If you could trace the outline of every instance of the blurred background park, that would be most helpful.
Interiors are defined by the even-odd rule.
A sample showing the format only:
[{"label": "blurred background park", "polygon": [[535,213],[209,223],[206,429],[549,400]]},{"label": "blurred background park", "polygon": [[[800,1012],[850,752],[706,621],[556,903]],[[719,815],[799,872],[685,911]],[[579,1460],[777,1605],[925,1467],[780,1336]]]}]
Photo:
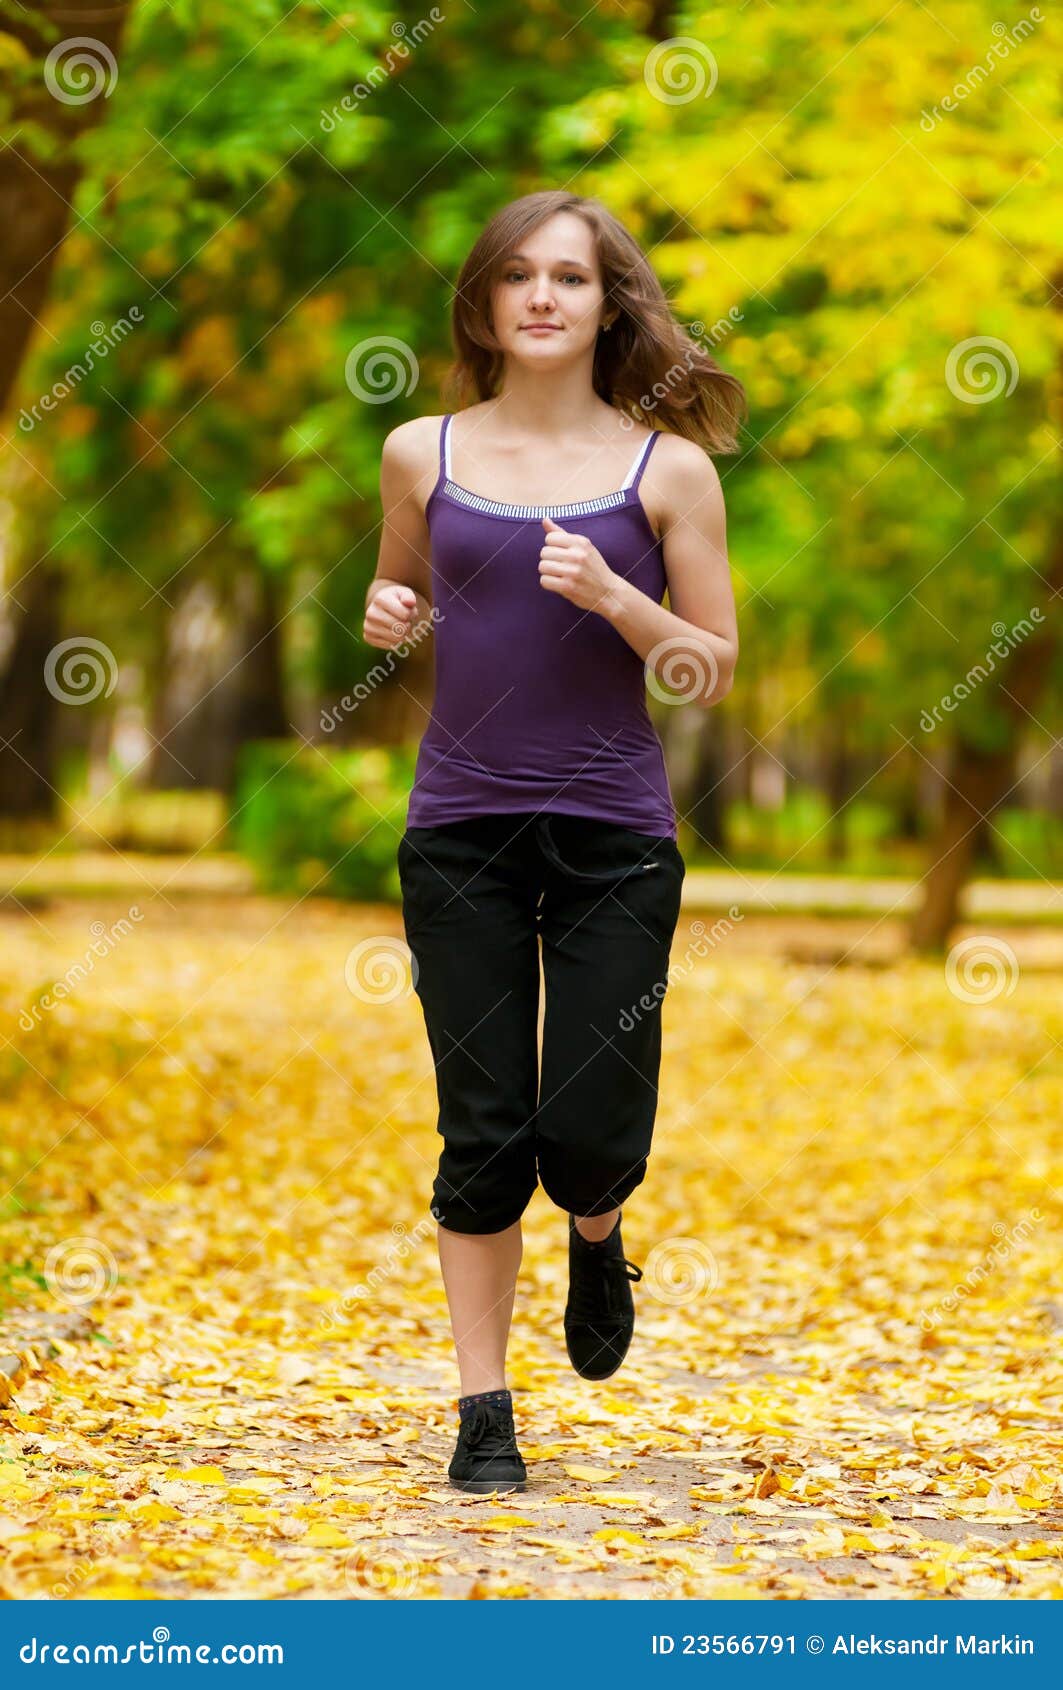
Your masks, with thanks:
[{"label": "blurred background park", "polygon": [[441,408],[452,278],[481,224],[506,199],[548,183],[600,195],[649,250],[679,316],[746,385],[751,412],[737,457],[720,461],[743,646],[736,686],[724,708],[702,713],[653,702],[692,865],[932,879],[925,937],[941,944],[970,877],[1051,880],[1063,862],[1063,755],[1059,748],[1059,626],[1060,199],[1049,27],[1029,18],[1002,37],[987,6],[858,8],[843,25],[789,6],[694,11],[644,4],[451,7],[421,16],[410,8],[144,3],[90,8],[100,47],[73,45],[18,6],[1,41],[7,94],[3,328],[5,657],[0,685],[0,827],[7,850],[238,851],[277,887],[394,896],[393,853],[431,693],[432,645],[391,662],[360,640],[365,591],[376,567],[380,441],[401,419]]},{"label": "blurred background park", "polygon": [[[660,0],[448,0],[431,9],[366,0],[140,0],[30,5],[0,3],[0,568],[0,913],[5,951],[2,1079],[5,1265],[0,1307],[75,1310],[61,1347],[85,1329],[128,1356],[165,1309],[171,1349],[151,1380],[125,1381],[129,1410],[196,1369],[175,1363],[184,1318],[220,1368],[235,1331],[297,1346],[289,1393],[311,1344],[301,1297],[342,1297],[345,1275],[377,1266],[395,1216],[419,1217],[434,1150],[431,1075],[413,1001],[351,979],[357,946],[399,942],[395,850],[433,689],[431,641],[395,657],[360,639],[378,549],[380,443],[401,420],[442,409],[453,277],[484,221],[509,198],[549,185],[598,195],[645,247],[682,321],[747,388],[739,453],[719,460],[742,645],[733,692],[707,713],[651,698],[678,809],[687,923],[723,920],[708,957],[680,970],[670,1003],[659,1196],[664,1229],[768,1253],[774,1320],[793,1340],[818,1295],[801,1223],[821,1204],[862,1243],[831,1312],[836,1401],[873,1274],[883,1198],[903,1236],[914,1348],[895,1330],[895,1379],[927,1360],[925,1321],[993,1234],[1041,1204],[1023,1248],[1035,1293],[987,1303],[957,1369],[1008,1367],[1009,1325],[1052,1294],[1047,1211],[1059,1132],[1063,874],[1060,424],[1063,401],[1057,14],[976,3],[671,5]],[[657,1316],[733,1343],[735,1390],[764,1308],[729,1303],[728,1248],[714,1242],[724,1301],[663,1300]],[[437,1350],[433,1382],[379,1358],[349,1391],[449,1389],[442,1304],[422,1249],[417,1286]],[[39,1354],[13,1340],[24,1437],[55,1413]],[[318,1339],[311,1379],[338,1330],[348,1371],[366,1362],[365,1303]],[[379,1286],[373,1311],[404,1333],[410,1280]],[[146,1564],[114,1531],[121,1571],[88,1592],[124,1594]],[[517,1383],[548,1374],[543,1327],[517,1359]],[[221,1272],[244,1312],[235,1324],[197,1289]],[[98,1353],[66,1387],[92,1423]],[[1025,1509],[1057,1507],[1025,1455]],[[647,1362],[646,1404],[674,1385]]]}]

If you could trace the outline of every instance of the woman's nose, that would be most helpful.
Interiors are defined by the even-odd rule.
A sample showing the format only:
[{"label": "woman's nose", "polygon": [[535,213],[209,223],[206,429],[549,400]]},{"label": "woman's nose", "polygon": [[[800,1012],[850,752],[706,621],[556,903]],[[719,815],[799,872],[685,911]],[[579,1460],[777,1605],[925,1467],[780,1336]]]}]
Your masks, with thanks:
[{"label": "woman's nose", "polygon": [[553,291],[549,279],[544,277],[537,280],[533,287],[530,300],[531,304],[539,308],[549,308],[553,303]]}]

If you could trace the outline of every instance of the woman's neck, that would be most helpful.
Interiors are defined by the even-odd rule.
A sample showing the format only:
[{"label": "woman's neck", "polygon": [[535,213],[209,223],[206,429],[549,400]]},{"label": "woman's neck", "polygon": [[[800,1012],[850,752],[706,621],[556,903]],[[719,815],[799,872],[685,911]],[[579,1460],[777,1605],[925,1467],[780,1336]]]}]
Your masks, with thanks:
[{"label": "woman's neck", "polygon": [[503,434],[509,432],[524,438],[556,438],[561,435],[585,435],[601,425],[602,416],[609,408],[592,387],[589,367],[583,362],[568,369],[549,373],[533,371],[511,363],[504,375],[501,390],[493,402],[493,418]]}]

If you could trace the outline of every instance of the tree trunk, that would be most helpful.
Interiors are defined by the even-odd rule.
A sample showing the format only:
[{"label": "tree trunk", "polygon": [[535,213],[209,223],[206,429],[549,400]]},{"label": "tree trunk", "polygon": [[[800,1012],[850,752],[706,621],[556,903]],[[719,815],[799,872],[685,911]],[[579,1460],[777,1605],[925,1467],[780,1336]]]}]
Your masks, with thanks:
[{"label": "tree trunk", "polygon": [[16,627],[10,658],[0,678],[0,815],[22,818],[49,816],[54,808],[56,778],[55,759],[58,700],[44,683],[46,657],[59,640],[61,579],[55,564],[44,560],[27,572],[17,592],[23,610]]},{"label": "tree trunk", "polygon": [[167,631],[163,681],[156,698],[153,734],[156,743],[149,784],[156,789],[210,788],[231,791],[239,749],[249,740],[288,736],[292,731],[283,703],[282,590],[274,577],[248,568],[238,577],[230,605],[223,604],[213,586],[200,580],[187,589],[170,620]]},{"label": "tree trunk", "polygon": [[958,919],[960,896],[971,874],[978,846],[986,831],[986,820],[1002,799],[1010,785],[1014,762],[1014,746],[989,754],[960,739],[955,746],[950,760],[943,818],[933,845],[933,863],[923,883],[924,899],[912,922],[909,939],[917,950],[938,951],[945,947],[950,931]]},{"label": "tree trunk", "polygon": [[[715,724],[710,721],[702,721],[702,730],[698,738],[691,782],[692,800],[685,809],[686,821],[697,839],[702,842],[708,851],[724,858],[726,854],[726,839],[721,798],[721,785],[724,772]],[[696,707],[687,705],[685,709],[693,713]]]},{"label": "tree trunk", "polygon": [[725,721],[716,711],[703,711],[691,705],[667,707],[655,712],[654,719],[662,742],[670,785],[682,825],[687,826],[713,850],[722,852],[724,848],[723,817],[725,794],[721,783],[723,776]]},{"label": "tree trunk", "polygon": [[231,702],[226,712],[231,743],[230,778],[236,750],[249,740],[288,737],[293,731],[285,707],[282,623],[284,619],[284,585],[272,571],[245,571],[237,583],[236,606],[242,651],[221,688]]},{"label": "tree trunk", "polygon": [[[15,390],[37,321],[43,312],[55,265],[69,224],[80,167],[73,156],[73,143],[104,116],[111,73],[106,54],[116,61],[130,4],[119,1],[101,9],[96,0],[40,0],[34,17],[26,7],[5,8],[2,32],[20,43],[35,62],[28,77],[9,71],[7,80],[12,92],[6,127],[13,138],[5,148],[0,183],[0,341],[0,413],[6,408]],[[39,563],[25,572],[17,594],[23,609],[0,684],[0,812],[21,817],[50,814],[54,799],[57,702],[44,683],[44,660],[59,638],[60,574],[53,564]],[[57,43],[82,35],[102,45],[89,51],[102,76],[97,97],[73,103],[56,97],[46,81],[44,61]],[[24,137],[35,130],[44,132],[52,146],[43,152]],[[61,87],[66,86],[61,70],[47,73]],[[89,82],[76,84],[83,93]]]},{"label": "tree trunk", "polygon": [[836,705],[830,709],[831,719],[825,728],[824,790],[828,805],[827,856],[830,862],[836,864],[844,862],[846,852],[845,812],[851,796],[851,764],[845,730],[845,720],[840,706]]},{"label": "tree trunk", "polygon": [[1063,534],[1057,529],[1054,548],[1045,571],[1038,576],[1044,586],[1045,622],[1025,642],[1010,653],[986,685],[1010,732],[1007,745],[989,753],[960,738],[953,748],[948,769],[942,821],[932,846],[931,865],[923,883],[923,901],[910,926],[910,943],[918,950],[937,952],[945,948],[950,931],[958,919],[960,896],[971,871],[978,841],[988,818],[1006,797],[1013,783],[1016,753],[1021,730],[1034,711],[1059,652],[1059,633],[1054,621],[1054,601],[1063,590]]},{"label": "tree trunk", "polygon": [[[26,7],[4,8],[3,33],[18,40],[36,62],[33,75],[17,83],[8,126],[13,133],[22,125],[45,130],[55,149],[46,157],[20,134],[5,148],[0,184],[0,225],[5,233],[0,249],[0,411],[5,408],[14,389],[35,326],[45,303],[57,257],[70,221],[72,199],[81,168],[72,155],[72,142],[103,118],[112,77],[106,54],[116,61],[130,4],[119,1],[102,7],[93,0],[39,0],[33,17]],[[94,97],[71,103],[55,97],[46,80],[43,61],[56,44],[79,35],[100,43],[103,50],[87,48],[82,90],[97,86],[95,71],[88,73],[88,60],[99,70],[99,91]],[[59,67],[59,86],[65,87]]]}]

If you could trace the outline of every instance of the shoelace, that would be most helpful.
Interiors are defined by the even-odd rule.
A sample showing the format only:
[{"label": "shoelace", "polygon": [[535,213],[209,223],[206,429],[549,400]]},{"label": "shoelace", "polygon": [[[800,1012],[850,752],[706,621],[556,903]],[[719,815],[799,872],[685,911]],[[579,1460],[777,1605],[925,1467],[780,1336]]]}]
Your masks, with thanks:
[{"label": "shoelace", "polygon": [[579,1277],[572,1286],[573,1315],[577,1320],[592,1321],[601,1316],[603,1303],[606,1317],[617,1320],[624,1313],[623,1288],[627,1282],[636,1282],[643,1277],[642,1269],[623,1256],[605,1257],[597,1266],[587,1263],[593,1276]]},{"label": "shoelace", "polygon": [[[497,1411],[483,1405],[477,1405],[472,1412],[460,1425],[462,1440],[470,1447],[486,1444],[483,1453],[488,1454],[511,1450],[514,1444],[514,1435],[511,1422]],[[494,1448],[486,1443],[488,1435],[494,1433]]]}]

